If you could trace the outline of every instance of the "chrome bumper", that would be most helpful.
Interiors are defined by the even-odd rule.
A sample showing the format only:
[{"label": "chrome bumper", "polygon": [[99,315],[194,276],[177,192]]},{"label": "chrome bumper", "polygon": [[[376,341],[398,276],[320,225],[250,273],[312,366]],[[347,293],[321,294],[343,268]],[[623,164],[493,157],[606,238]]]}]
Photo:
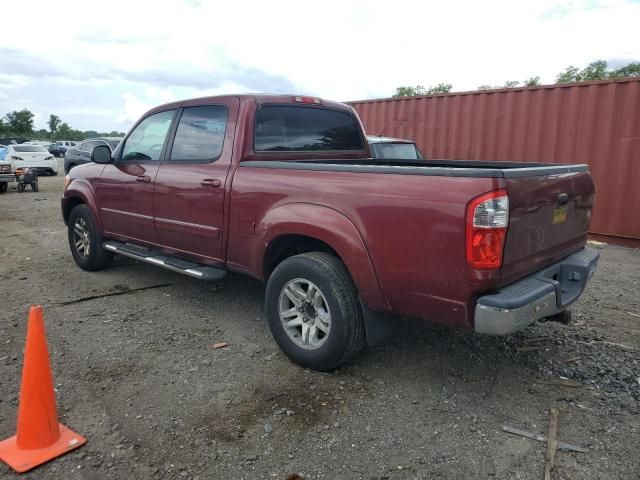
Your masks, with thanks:
[{"label": "chrome bumper", "polygon": [[581,295],[588,281],[595,271],[600,254],[593,249],[587,247],[560,261],[508,286],[493,294],[482,296],[478,299],[475,309],[475,332],[494,335],[506,335],[522,329],[543,318],[552,316],[563,311]]},{"label": "chrome bumper", "polygon": [[3,183],[15,181],[15,174],[7,174],[4,173],[0,174],[0,182],[4,182]]}]

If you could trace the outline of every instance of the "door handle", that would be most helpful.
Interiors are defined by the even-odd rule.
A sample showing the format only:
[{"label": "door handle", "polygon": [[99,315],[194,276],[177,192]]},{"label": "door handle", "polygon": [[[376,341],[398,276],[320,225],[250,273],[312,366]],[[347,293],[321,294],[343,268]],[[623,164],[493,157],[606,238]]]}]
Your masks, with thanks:
[{"label": "door handle", "polygon": [[142,176],[137,176],[136,179],[137,182],[149,183],[151,181],[151,177],[146,175],[140,175]]},{"label": "door handle", "polygon": [[212,187],[213,188],[217,188],[221,186],[221,181],[218,179],[204,179],[200,182],[202,186]]}]

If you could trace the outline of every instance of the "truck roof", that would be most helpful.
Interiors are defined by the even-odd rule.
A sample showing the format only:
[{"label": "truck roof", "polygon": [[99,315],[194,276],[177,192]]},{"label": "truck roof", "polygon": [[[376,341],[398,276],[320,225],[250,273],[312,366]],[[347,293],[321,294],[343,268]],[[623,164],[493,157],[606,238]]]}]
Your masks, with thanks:
[{"label": "truck roof", "polygon": [[411,140],[407,139],[403,139],[391,137],[387,137],[375,135],[367,135],[366,138],[369,143],[409,143],[414,144],[415,142]]},{"label": "truck roof", "polygon": [[284,104],[314,106],[324,106],[334,109],[352,112],[354,110],[348,105],[316,97],[302,95],[288,94],[265,94],[255,93],[253,94],[240,94],[202,97],[181,100],[161,105],[149,110],[145,115],[173,108],[192,106],[214,103],[221,100],[229,100],[235,98],[241,101],[244,99],[254,99],[257,105],[270,104]]}]

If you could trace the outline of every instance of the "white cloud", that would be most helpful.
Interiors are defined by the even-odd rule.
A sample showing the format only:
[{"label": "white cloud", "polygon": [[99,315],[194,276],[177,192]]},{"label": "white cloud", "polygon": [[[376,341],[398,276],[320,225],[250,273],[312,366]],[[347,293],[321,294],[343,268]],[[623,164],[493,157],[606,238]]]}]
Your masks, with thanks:
[{"label": "white cloud", "polygon": [[[398,85],[452,83],[455,90],[468,90],[483,84],[497,84],[538,75],[547,83],[569,64],[582,66],[596,59],[640,59],[640,44],[637,40],[637,20],[640,16],[640,3],[615,0],[597,0],[520,2],[511,0],[478,1],[452,0],[445,2],[398,0],[327,0],[318,4],[289,0],[273,2],[238,0],[234,2],[175,0],[165,2],[112,0],[105,22],[105,15],[87,15],[86,2],[79,0],[40,1],[26,0],[12,4],[12,16],[29,19],[29,35],[25,35],[23,22],[4,22],[0,45],[4,73],[0,74],[0,113],[17,107],[16,98],[36,99],[39,111],[68,112],[63,120],[80,129],[127,129],[147,108],[182,97],[253,91],[281,93],[304,93],[340,100],[390,96]],[[65,17],[66,27],[52,30],[51,19]],[[92,117],[90,111],[105,113]],[[64,95],[72,100],[57,100]]]}]

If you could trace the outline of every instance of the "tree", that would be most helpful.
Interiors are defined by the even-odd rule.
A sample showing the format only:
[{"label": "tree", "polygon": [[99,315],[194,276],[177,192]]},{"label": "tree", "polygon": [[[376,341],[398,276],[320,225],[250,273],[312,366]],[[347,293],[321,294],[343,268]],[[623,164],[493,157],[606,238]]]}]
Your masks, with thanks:
[{"label": "tree", "polygon": [[598,60],[593,62],[588,65],[580,72],[580,76],[579,81],[602,80],[609,78],[609,74],[607,62],[603,60]]},{"label": "tree", "polygon": [[30,135],[33,131],[33,120],[34,114],[26,109],[10,112],[5,115],[6,122],[8,125],[8,130],[17,135]]},{"label": "tree", "polygon": [[61,118],[54,114],[50,114],[48,122],[49,130],[51,135],[51,139],[54,140],[56,139],[56,134],[61,123]]},{"label": "tree", "polygon": [[394,98],[411,96],[430,95],[440,94],[445,93],[449,93],[452,88],[451,84],[440,83],[430,87],[428,89],[421,85],[411,86],[402,86],[396,88],[396,92],[393,96]]},{"label": "tree", "polygon": [[625,66],[619,68],[610,72],[610,78],[615,78],[636,77],[640,77],[640,62],[632,62]]},{"label": "tree", "polygon": [[503,88],[514,88],[518,86],[520,82],[516,80],[509,80],[511,81],[506,81]]},{"label": "tree", "polygon": [[556,79],[556,83],[567,83],[576,82],[580,81],[580,72],[579,68],[571,65],[564,70],[564,71],[557,75]]},{"label": "tree", "polygon": [[437,94],[448,93],[450,92],[452,88],[452,84],[439,83],[437,85],[429,87],[426,92],[427,95],[432,95]]},{"label": "tree", "polygon": [[569,66],[557,76],[556,83],[561,83],[578,82],[594,80],[601,80],[630,77],[636,77],[640,76],[640,62],[632,62],[617,69],[610,69],[606,61],[602,60],[597,60],[589,64],[581,70],[577,67],[573,66]]},{"label": "tree", "polygon": [[540,77],[538,76],[534,76],[536,77],[530,77],[524,81],[524,86],[529,87],[535,86],[539,86],[540,84]]},{"label": "tree", "polygon": [[393,96],[394,98],[411,96],[426,95],[426,89],[421,85],[414,86],[416,87],[410,86],[402,86],[396,88],[396,92]]},{"label": "tree", "polygon": [[69,125],[65,122],[64,122],[59,125],[59,126],[57,130],[58,138],[66,140],[70,140],[70,138],[72,130]]}]

